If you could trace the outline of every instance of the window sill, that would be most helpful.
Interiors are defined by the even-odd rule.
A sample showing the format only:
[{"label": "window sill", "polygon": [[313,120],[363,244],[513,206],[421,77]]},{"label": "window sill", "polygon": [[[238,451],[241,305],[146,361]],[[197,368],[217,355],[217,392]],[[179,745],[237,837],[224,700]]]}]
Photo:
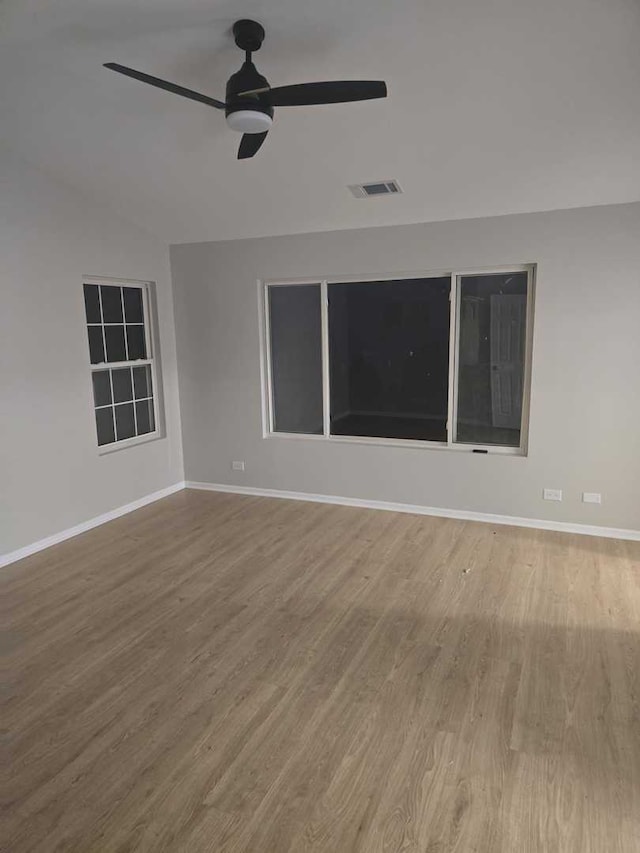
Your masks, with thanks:
[{"label": "window sill", "polygon": [[335,443],[358,444],[428,450],[462,452],[471,453],[481,451],[475,455],[499,455],[526,458],[527,452],[524,448],[492,445],[452,443],[431,441],[400,439],[392,439],[376,437],[308,434],[271,432],[263,435],[264,439],[282,439],[324,441],[328,443]]},{"label": "window sill", "polygon": [[118,451],[159,440],[165,437],[158,429],[155,432],[112,443],[106,445],[98,446],[98,455],[101,456],[110,454]]}]

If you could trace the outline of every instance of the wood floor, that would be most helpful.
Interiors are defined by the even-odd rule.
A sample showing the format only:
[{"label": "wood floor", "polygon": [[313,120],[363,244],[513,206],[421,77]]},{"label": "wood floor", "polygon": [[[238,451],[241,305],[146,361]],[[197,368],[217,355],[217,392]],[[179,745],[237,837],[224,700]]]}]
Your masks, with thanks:
[{"label": "wood floor", "polygon": [[14,853],[161,851],[378,853],[638,853],[640,849],[640,544],[344,507],[185,491],[7,568],[1,574],[7,636],[8,680],[2,717],[5,770],[2,849]]}]

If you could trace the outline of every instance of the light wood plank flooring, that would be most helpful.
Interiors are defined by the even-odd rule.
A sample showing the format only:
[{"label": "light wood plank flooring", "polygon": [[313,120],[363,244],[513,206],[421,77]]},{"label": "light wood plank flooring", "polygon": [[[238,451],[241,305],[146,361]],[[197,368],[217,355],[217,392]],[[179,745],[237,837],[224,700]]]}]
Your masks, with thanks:
[{"label": "light wood plank flooring", "polygon": [[8,674],[2,718],[5,770],[2,849],[14,853],[161,851],[379,853],[638,853],[640,849],[640,544],[336,506],[186,491],[27,559],[2,571]]}]

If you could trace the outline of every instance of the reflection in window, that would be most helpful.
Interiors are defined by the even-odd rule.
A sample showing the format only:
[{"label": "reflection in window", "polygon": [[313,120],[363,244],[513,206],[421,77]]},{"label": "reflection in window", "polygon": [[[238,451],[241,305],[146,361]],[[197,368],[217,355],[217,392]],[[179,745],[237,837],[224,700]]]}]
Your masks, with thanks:
[{"label": "reflection in window", "polygon": [[520,446],[524,380],[527,299],[527,272],[515,273],[459,276],[459,289],[458,403],[456,431],[456,441],[462,443],[492,444],[516,447]]}]

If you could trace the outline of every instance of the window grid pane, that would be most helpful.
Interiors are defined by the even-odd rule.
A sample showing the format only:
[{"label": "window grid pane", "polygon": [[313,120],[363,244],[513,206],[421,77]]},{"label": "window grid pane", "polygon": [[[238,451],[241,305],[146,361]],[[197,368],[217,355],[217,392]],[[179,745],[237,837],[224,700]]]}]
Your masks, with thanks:
[{"label": "window grid pane", "polygon": [[144,320],[142,298],[142,292],[140,288],[123,287],[123,293],[125,316],[125,323],[143,323]]},{"label": "window grid pane", "polygon": [[111,371],[114,393],[114,403],[119,403],[128,402],[133,400],[133,392],[131,372],[131,368],[127,367]]},{"label": "window grid pane", "polygon": [[95,414],[98,446],[113,443],[115,440],[115,436],[113,414],[112,406],[100,409],[96,409]]},{"label": "window grid pane", "polygon": [[154,414],[153,401],[151,398],[144,401],[136,401],[135,405],[137,433],[140,435],[147,434],[155,431],[155,421]]},{"label": "window grid pane", "polygon": [[106,347],[106,361],[110,363],[127,360],[124,328],[124,324],[119,325],[108,325],[104,327],[104,331]]},{"label": "window grid pane", "polygon": [[90,360],[92,364],[99,364],[105,362],[105,355],[103,331],[101,326],[88,326],[88,340],[89,344]]},{"label": "window grid pane", "polygon": [[95,285],[84,283],[84,296],[91,364],[96,364],[147,359],[148,350],[146,325],[144,311],[143,289],[139,287],[112,285]]},{"label": "window grid pane", "polygon": [[142,367],[133,367],[133,376],[134,394],[136,399],[144,399],[152,396],[153,391],[152,388],[151,371],[149,366],[146,365]]},{"label": "window grid pane", "polygon": [[94,403],[96,408],[103,406],[109,406],[112,402],[112,395],[109,371],[94,371],[92,377],[94,393]]},{"label": "window grid pane", "polygon": [[144,326],[141,324],[126,324],[126,340],[127,344],[128,360],[137,360],[146,358],[146,353],[144,333]]},{"label": "window grid pane", "polygon": [[116,427],[116,436],[118,441],[128,439],[136,436],[134,408],[133,403],[128,403],[114,408]]},{"label": "window grid pane", "polygon": [[102,305],[102,317],[104,323],[124,323],[124,318],[123,313],[121,287],[108,285],[101,285],[100,290]]},{"label": "window grid pane", "polygon": [[85,307],[87,322],[100,324],[101,320],[101,313],[99,293],[97,285],[84,284],[84,293]]},{"label": "window grid pane", "polygon": [[[139,436],[148,435],[156,431],[154,404],[154,399],[151,389],[151,371],[148,365],[143,368],[116,368],[93,372],[94,388],[94,406],[99,447]],[[146,371],[148,375],[142,384],[139,378],[135,387],[132,375],[133,370]],[[142,396],[143,385],[146,393]]]},{"label": "window grid pane", "polygon": [[156,430],[150,365],[141,367],[111,368],[92,373],[94,396],[94,405],[99,446],[114,443],[138,436],[148,435]]}]

